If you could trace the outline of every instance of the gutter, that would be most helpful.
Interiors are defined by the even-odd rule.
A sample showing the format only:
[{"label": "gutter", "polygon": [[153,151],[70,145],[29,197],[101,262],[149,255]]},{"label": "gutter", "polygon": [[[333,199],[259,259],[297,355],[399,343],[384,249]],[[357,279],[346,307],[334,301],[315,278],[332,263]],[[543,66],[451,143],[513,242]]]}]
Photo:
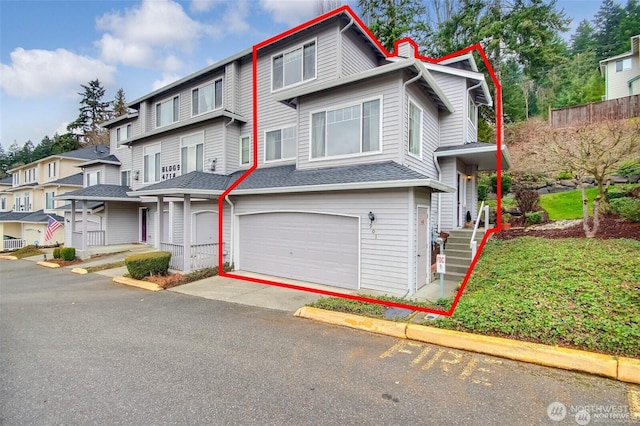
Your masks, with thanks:
[{"label": "gutter", "polygon": [[[234,205],[231,201],[228,194],[227,196],[226,194],[225,199],[230,206],[231,210],[230,215],[230,234],[231,248],[229,251],[229,264],[233,264],[234,244],[233,245],[234,239]],[[224,212],[221,213],[224,215]]]},{"label": "gutter", "polygon": [[[474,86],[469,87],[467,90],[467,98],[469,101],[470,93],[471,91],[482,86],[482,81]],[[476,114],[476,134],[477,132],[478,120],[477,113]],[[464,133],[467,135],[465,139],[467,143],[471,142],[468,140],[468,131]],[[467,110],[467,118],[468,116],[469,111]],[[467,104],[467,109],[469,108],[468,102]],[[474,104],[475,105],[475,101],[472,100]]]},{"label": "gutter", "polygon": [[[338,78],[342,77],[342,37],[340,37],[338,47],[338,74]],[[350,21],[344,28],[339,31],[340,36],[354,24],[354,20],[352,16],[350,20]]]}]

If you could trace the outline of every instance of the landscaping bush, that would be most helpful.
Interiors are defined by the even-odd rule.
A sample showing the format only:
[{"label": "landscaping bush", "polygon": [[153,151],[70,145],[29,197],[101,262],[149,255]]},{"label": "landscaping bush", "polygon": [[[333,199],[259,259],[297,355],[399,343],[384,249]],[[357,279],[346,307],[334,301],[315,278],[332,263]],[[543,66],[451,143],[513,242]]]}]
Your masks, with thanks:
[{"label": "landscaping bush", "polygon": [[478,184],[477,189],[478,202],[479,201],[485,201],[487,198],[488,190],[488,186],[485,184]]},{"label": "landscaping bush", "polygon": [[526,189],[522,189],[517,191],[515,195],[516,203],[521,213],[525,215],[530,212],[536,212],[539,208],[539,203],[540,197],[537,191],[533,190]]},{"label": "landscaping bush", "polygon": [[156,251],[158,252],[153,252],[137,254],[132,255],[125,258],[125,266],[127,267],[129,274],[132,278],[140,280],[147,276],[154,275],[166,275],[168,271],[171,253],[166,251]]},{"label": "landscaping bush", "polygon": [[633,222],[640,222],[640,199],[629,197],[623,197],[611,200],[610,205],[613,212]]},{"label": "landscaping bush", "polygon": [[640,160],[629,160],[622,163],[617,170],[617,175],[627,178],[631,178],[635,176],[640,176]]},{"label": "landscaping bush", "polygon": [[622,198],[627,196],[627,192],[618,188],[611,188],[606,192],[605,197],[605,201],[609,202],[614,199]]},{"label": "landscaping bush", "polygon": [[[501,195],[503,196],[509,192],[512,184],[512,179],[510,175],[505,172],[501,173]],[[497,174],[493,174],[491,177],[491,187],[493,192],[497,194]]]},{"label": "landscaping bush", "polygon": [[56,259],[60,259],[61,257],[61,248],[54,248],[53,251],[53,258]]},{"label": "landscaping bush", "polygon": [[569,171],[561,171],[557,174],[556,178],[560,180],[571,179],[573,178],[573,173]]},{"label": "landscaping bush", "polygon": [[76,256],[76,252],[75,248],[71,247],[60,248],[60,256],[63,260],[67,261],[71,261],[75,260]]},{"label": "landscaping bush", "polygon": [[536,224],[538,224],[542,222],[542,213],[540,212],[526,212],[525,215],[527,223],[531,225]]}]

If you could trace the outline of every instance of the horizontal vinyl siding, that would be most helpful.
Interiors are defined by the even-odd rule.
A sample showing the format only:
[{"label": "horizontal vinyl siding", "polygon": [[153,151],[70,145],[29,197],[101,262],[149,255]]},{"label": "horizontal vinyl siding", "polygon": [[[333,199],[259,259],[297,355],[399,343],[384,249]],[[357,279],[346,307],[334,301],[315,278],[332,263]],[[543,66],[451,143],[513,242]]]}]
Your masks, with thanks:
[{"label": "horizontal vinyl siding", "polygon": [[[413,169],[431,178],[435,179],[439,178],[433,160],[433,154],[439,145],[439,130],[438,111],[436,106],[414,85],[410,83],[407,87],[408,95],[404,102],[403,123],[404,128],[402,146],[402,151],[404,158],[404,164]],[[408,137],[408,104],[409,100],[415,103],[423,110],[422,115],[422,135],[421,158],[409,154]]]},{"label": "horizontal vinyl siding", "polygon": [[[457,193],[444,193],[440,195],[441,199],[441,230],[446,232],[454,228],[456,224],[456,214],[457,208],[456,204],[457,200]],[[442,173],[442,182],[455,188],[457,176],[456,171],[456,163],[454,158],[440,159],[440,165]]]},{"label": "horizontal vinyl siding", "polygon": [[107,202],[105,210],[106,224],[105,228],[106,232],[106,245],[119,244],[124,244],[138,242],[139,238],[138,221],[138,203],[129,203]]},{"label": "horizontal vinyl siding", "polygon": [[354,34],[354,30],[348,30],[344,33],[342,33],[341,41],[342,45],[342,56],[339,60],[341,61],[341,75],[346,76],[362,72],[377,66],[377,61],[368,45],[364,44],[360,38]]},{"label": "horizontal vinyl siding", "polygon": [[607,99],[615,99],[630,96],[628,81],[640,74],[640,60],[637,54],[631,55],[632,66],[630,70],[616,72],[616,60],[613,60],[607,63]]},{"label": "horizontal vinyl siding", "polygon": [[[305,169],[358,164],[389,160],[399,161],[399,143],[401,132],[399,121],[402,98],[400,88],[399,74],[393,74],[338,88],[316,95],[311,95],[301,99],[299,108],[300,112],[300,120],[298,138],[298,169]],[[352,105],[381,97],[382,126],[381,131],[381,153],[358,155],[341,158],[314,159],[310,161],[309,156],[311,144],[310,123],[312,113],[325,110]]]},{"label": "horizontal vinyl siding", "polygon": [[444,112],[440,112],[440,146],[444,146],[459,145],[464,143],[467,117],[465,104],[466,100],[466,82],[464,78],[432,71],[431,73],[441,89],[452,104],[455,111],[452,113]]},{"label": "horizontal vinyl siding", "polygon": [[[360,288],[381,291],[401,295],[405,294],[408,289],[408,276],[409,266],[408,253],[409,249],[408,220],[408,190],[396,191],[359,191],[288,195],[248,196],[232,197],[236,214],[277,211],[299,211],[332,214],[356,215],[361,218],[360,238],[361,248],[360,272],[361,276]],[[370,231],[368,215],[370,210],[377,216],[373,226],[375,233]]]},{"label": "horizontal vinyl siding", "polygon": [[232,173],[239,169],[239,161],[240,134],[239,125],[233,124],[226,127],[225,148],[225,157],[224,172],[228,174]]},{"label": "horizontal vinyl siding", "polygon": [[114,185],[121,185],[120,172],[120,168],[117,166],[107,165],[104,169],[104,177],[101,183],[105,184]]}]

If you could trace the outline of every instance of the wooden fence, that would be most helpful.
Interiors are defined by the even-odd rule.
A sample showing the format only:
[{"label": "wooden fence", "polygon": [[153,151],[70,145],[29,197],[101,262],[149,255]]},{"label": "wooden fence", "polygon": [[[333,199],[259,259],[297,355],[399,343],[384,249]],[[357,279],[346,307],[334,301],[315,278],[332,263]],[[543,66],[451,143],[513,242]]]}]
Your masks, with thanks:
[{"label": "wooden fence", "polygon": [[559,109],[551,109],[549,116],[550,125],[554,128],[560,128],[578,124],[591,123],[608,120],[615,120],[626,119],[634,117],[640,117],[640,94],[621,98],[578,106]]}]

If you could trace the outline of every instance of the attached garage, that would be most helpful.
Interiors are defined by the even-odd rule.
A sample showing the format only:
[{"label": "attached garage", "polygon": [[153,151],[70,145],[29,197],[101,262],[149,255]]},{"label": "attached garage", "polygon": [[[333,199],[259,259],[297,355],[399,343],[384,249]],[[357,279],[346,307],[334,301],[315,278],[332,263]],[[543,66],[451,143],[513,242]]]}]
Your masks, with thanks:
[{"label": "attached garage", "polygon": [[239,216],[239,269],[253,272],[351,289],[358,289],[359,263],[359,218],[329,214],[286,212],[248,214]]}]

